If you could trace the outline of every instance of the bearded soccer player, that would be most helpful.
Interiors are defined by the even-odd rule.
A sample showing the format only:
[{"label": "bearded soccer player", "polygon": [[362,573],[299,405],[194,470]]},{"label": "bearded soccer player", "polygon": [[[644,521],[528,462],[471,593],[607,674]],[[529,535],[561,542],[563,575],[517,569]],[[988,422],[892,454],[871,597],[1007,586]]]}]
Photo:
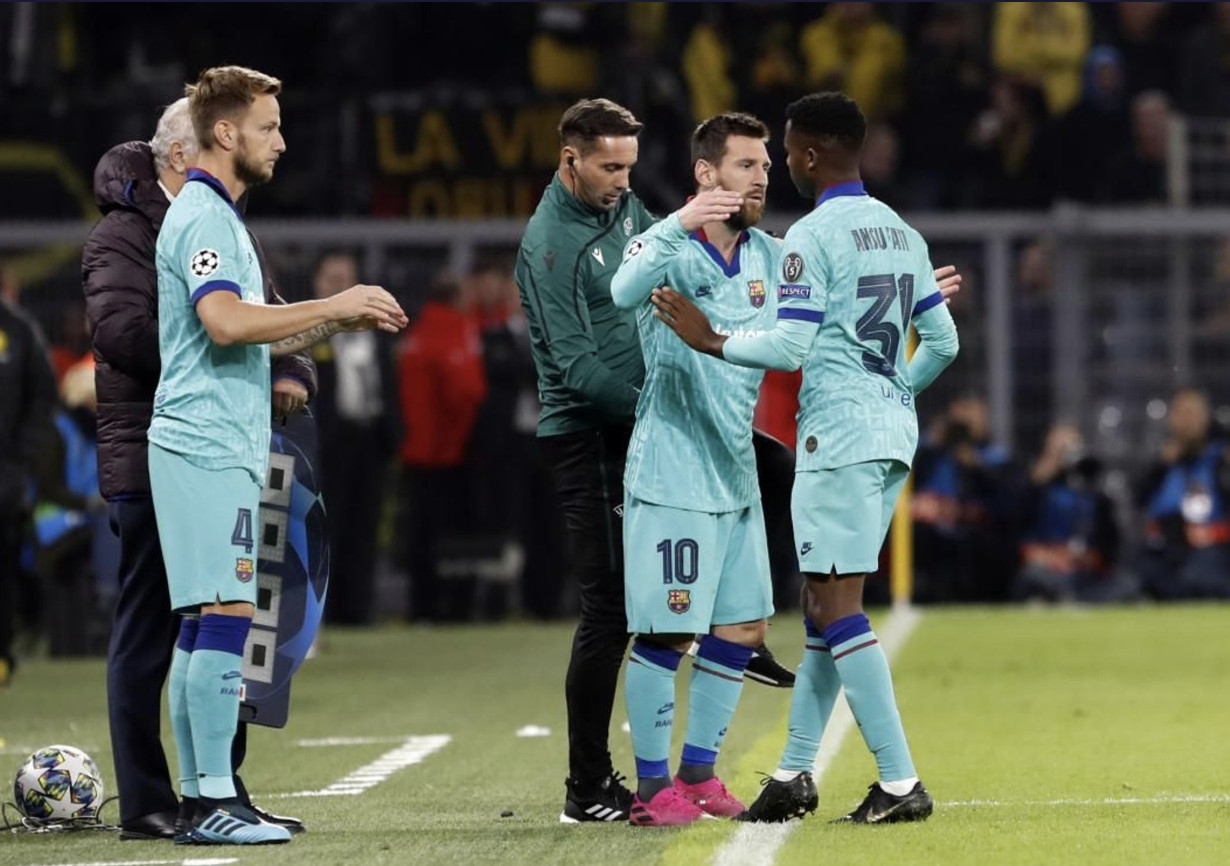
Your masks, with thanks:
[{"label": "bearded soccer player", "polygon": [[[560,119],[560,165],[525,231],[517,259],[516,278],[529,328],[542,403],[538,428],[539,441],[554,476],[565,519],[572,570],[580,587],[581,611],[565,682],[569,735],[569,774],[561,823],[626,820],[634,798],[612,766],[608,736],[618,678],[629,636],[625,612],[621,534],[624,465],[644,368],[635,318],[614,306],[609,286],[629,239],[656,222],[629,186],[631,171],[637,160],[640,124],[628,110],[607,99],[584,99],[571,106]],[[755,444],[762,489],[780,491],[779,502],[766,503],[765,509],[786,515],[791,455],[777,440],[757,434]],[[762,645],[748,666],[748,676],[768,684],[789,687],[794,679]]]},{"label": "bearded soccer player", "polygon": [[277,78],[234,66],[208,69],[185,91],[200,152],[184,186],[167,211],[156,242],[161,370],[148,437],[151,490],[173,610],[186,614],[169,674],[168,699],[178,755],[182,798],[200,798],[204,814],[179,841],[212,844],[265,844],[289,841],[290,833],[239,804],[231,771],[231,745],[238,719],[242,657],[256,598],[254,525],[267,466],[270,436],[270,357],[298,351],[339,331],[377,328],[395,332],[408,320],[392,296],[379,287],[357,285],[326,300],[267,307],[258,257],[235,203],[247,189],[272,179],[275,164],[286,148],[281,131]]},{"label": "bearded soccer player", "polygon": [[[788,742],[780,764],[745,817],[754,821],[781,821],[814,811],[819,801],[811,772],[825,725],[841,687],[880,772],[863,803],[840,820],[859,824],[923,820],[933,812],[932,799],[917,776],[894,696],[889,666],[861,605],[865,578],[874,568],[917,446],[916,398],[958,354],[957,331],[936,284],[924,240],[890,208],[866,194],[858,173],[866,123],[856,103],[840,93],[819,93],[801,99],[788,107],[785,143],[789,173],[800,193],[816,204],[785,236],[777,291],[779,302],[776,326],[765,334],[727,337],[714,332],[699,309],[681,294],[665,290],[654,292],[660,314],[691,347],[737,365],[759,369],[804,370],[798,425],[798,463],[791,510],[801,569],[806,577],[806,648],[792,699]],[[912,323],[922,339],[917,351],[907,363],[904,337]]]},{"label": "bearded soccer player", "polygon": [[[707,816],[732,818],[746,811],[715,774],[715,763],[742,689],[745,670],[755,648],[762,643],[773,606],[766,533],[752,440],[752,420],[763,372],[731,366],[688,350],[655,315],[650,294],[665,283],[695,299],[723,333],[759,333],[773,328],[777,304],[765,289],[776,270],[778,243],[755,226],[763,214],[768,180],[767,126],[748,114],[727,113],[706,120],[693,133],[691,154],[698,194],[682,208],[630,242],[610,288],[617,307],[636,311],[646,371],[627,460],[623,533],[627,618],[635,639],[625,674],[625,690],[638,782],[629,822],[643,826],[683,825]],[[674,717],[675,673],[696,636],[700,641],[691,672],[686,736],[678,772],[672,783],[668,763]]]}]

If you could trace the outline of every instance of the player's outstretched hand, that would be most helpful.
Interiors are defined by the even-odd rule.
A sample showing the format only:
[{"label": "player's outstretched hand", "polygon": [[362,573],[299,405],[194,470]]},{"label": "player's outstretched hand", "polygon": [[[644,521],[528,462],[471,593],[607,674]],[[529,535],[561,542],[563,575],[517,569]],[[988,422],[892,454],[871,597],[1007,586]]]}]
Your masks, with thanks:
[{"label": "player's outstretched hand", "polygon": [[743,204],[743,195],[717,187],[697,194],[677,212],[680,223],[685,230],[691,232],[709,222],[724,221],[741,209]]},{"label": "player's outstretched hand", "polygon": [[949,265],[935,269],[934,276],[937,286],[946,303],[951,303],[952,296],[959,292],[961,287],[962,277],[958,272],[956,266]]},{"label": "player's outstretched hand", "polygon": [[689,346],[698,351],[720,357],[725,338],[714,332],[707,317],[690,299],[666,286],[653,290],[651,299],[656,308],[655,316],[668,325]]},{"label": "player's outstretched hand", "polygon": [[378,329],[395,333],[408,325],[408,318],[392,295],[381,287],[359,284],[328,298],[333,319],[341,324],[344,330],[361,330]]},{"label": "player's outstretched hand", "polygon": [[296,380],[287,378],[280,378],[275,381],[272,386],[273,412],[276,417],[283,418],[301,410],[305,407],[309,396],[307,389],[304,385]]}]

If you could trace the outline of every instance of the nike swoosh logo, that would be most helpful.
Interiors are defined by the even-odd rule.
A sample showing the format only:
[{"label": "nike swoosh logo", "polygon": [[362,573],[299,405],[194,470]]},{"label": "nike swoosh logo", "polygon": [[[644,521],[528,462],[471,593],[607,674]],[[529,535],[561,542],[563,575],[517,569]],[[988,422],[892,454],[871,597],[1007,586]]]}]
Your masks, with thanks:
[{"label": "nike swoosh logo", "polygon": [[659,709],[657,712],[658,715],[661,715],[671,711],[674,709],[674,705],[675,704],[671,703]]},{"label": "nike swoosh logo", "polygon": [[867,819],[867,823],[877,823],[891,816],[897,811],[905,805],[905,802],[895,804],[882,812],[873,812],[868,814]]},{"label": "nike swoosh logo", "polygon": [[228,680],[242,677],[242,673],[239,671],[231,671],[223,674],[222,679],[224,680]]}]

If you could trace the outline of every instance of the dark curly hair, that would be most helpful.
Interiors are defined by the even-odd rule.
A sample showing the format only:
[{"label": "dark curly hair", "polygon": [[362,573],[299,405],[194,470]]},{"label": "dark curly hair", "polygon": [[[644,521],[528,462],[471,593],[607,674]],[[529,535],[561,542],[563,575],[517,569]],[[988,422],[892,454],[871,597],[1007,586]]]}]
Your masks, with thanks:
[{"label": "dark curly hair", "polygon": [[820,139],[833,141],[844,149],[853,153],[861,149],[866,133],[866,120],[856,102],[841,92],[821,92],[806,96],[790,104],[785,111],[793,132]]}]

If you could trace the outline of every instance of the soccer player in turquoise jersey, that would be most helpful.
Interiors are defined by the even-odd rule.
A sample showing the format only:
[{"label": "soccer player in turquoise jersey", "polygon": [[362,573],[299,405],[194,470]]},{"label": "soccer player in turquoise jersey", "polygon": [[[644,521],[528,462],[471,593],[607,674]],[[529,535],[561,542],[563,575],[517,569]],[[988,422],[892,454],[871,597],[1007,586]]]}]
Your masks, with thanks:
[{"label": "soccer player in turquoise jersey", "polygon": [[[767,287],[776,269],[778,242],[754,226],[763,213],[769,166],[767,126],[750,115],[729,113],[710,118],[695,129],[691,153],[698,193],[688,204],[630,242],[610,288],[617,307],[636,310],[646,369],[626,464],[623,533],[628,627],[636,636],[625,672],[627,708],[639,780],[629,819],[636,826],[684,825],[707,815],[732,818],[746,810],[714,774],[715,760],[741,694],[745,670],[755,647],[761,644],[773,606],[767,544],[752,438],[752,420],[763,372],[726,364],[691,351],[655,316],[650,293],[664,282],[691,296],[724,333],[763,333],[772,328],[777,306]],[[697,634],[700,638],[691,674],[687,732],[678,774],[672,782],[667,765],[674,715],[675,672]]]},{"label": "soccer player in turquoise jersey", "polygon": [[173,609],[185,615],[168,680],[170,715],[177,747],[182,798],[201,800],[205,813],[179,841],[212,844],[263,844],[289,841],[287,829],[267,822],[239,803],[233,783],[230,757],[242,685],[242,658],[256,598],[254,525],[270,450],[270,356],[297,351],[340,330],[376,328],[397,332],[407,321],[393,297],[377,286],[356,286],[329,299],[281,306],[265,306],[263,276],[249,235],[233,203],[250,187],[268,180],[285,146],[280,127],[279,80],[242,67],[219,67],[204,71],[197,83],[188,87],[189,111],[202,149],[185,185],[169,207],[157,239],[159,341],[162,366],[148,438],[151,490]]},{"label": "soccer player in turquoise jersey", "polygon": [[[867,746],[874,754],[880,776],[861,805],[841,820],[864,823],[922,820],[932,813],[932,799],[918,779],[897,708],[887,661],[861,605],[865,575],[873,570],[918,443],[914,399],[957,356],[957,332],[935,281],[924,240],[890,208],[865,194],[858,169],[866,122],[854,101],[839,93],[820,93],[803,98],[788,107],[785,140],[788,170],[799,192],[816,203],[813,211],[793,225],[784,241],[777,288],[779,304],[777,325],[765,334],[728,337],[715,333],[697,307],[682,294],[659,289],[653,297],[661,315],[690,346],[744,367],[805,370],[798,419],[798,461],[792,511],[801,569],[807,577],[806,649],[793,696],[787,746],[779,767],[747,814],[750,820],[779,821],[814,810],[818,800],[810,771],[838,691],[842,687]],[[922,337],[918,350],[907,363],[904,339],[911,323]]]}]

